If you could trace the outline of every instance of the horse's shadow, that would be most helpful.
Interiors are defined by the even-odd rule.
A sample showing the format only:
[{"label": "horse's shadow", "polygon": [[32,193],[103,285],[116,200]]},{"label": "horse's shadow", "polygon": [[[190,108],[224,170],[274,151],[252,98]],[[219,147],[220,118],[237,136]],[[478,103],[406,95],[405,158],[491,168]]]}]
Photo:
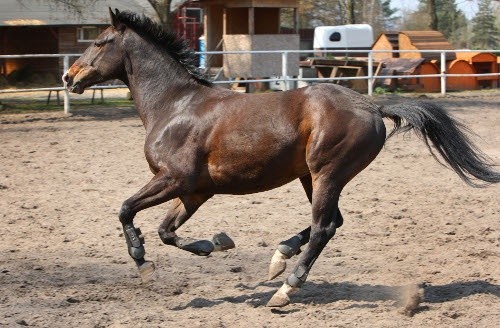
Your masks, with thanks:
[{"label": "horse's shadow", "polygon": [[[392,286],[364,284],[360,285],[350,282],[328,283],[307,282],[298,294],[291,296],[292,303],[307,304],[328,304],[340,301],[348,301],[363,302],[363,304],[354,304],[349,307],[374,308],[378,306],[376,302],[393,301],[395,305],[402,305],[404,301],[404,293],[408,286]],[[500,297],[500,286],[479,280],[474,281],[458,282],[442,285],[433,285],[427,284],[422,286],[423,292],[421,303],[443,303],[456,300],[478,294],[489,294]],[[255,307],[264,306],[271,297],[275,291],[248,293],[243,292],[254,290],[260,286],[279,288],[282,282],[266,282],[251,286],[241,285],[237,286],[243,291],[242,295],[225,297],[213,299],[198,297],[193,299],[185,305],[174,308],[174,310],[181,310],[189,308],[209,308],[226,302],[233,303],[246,303]],[[299,310],[273,310],[279,313],[287,313]],[[419,312],[427,308],[420,306]]]}]

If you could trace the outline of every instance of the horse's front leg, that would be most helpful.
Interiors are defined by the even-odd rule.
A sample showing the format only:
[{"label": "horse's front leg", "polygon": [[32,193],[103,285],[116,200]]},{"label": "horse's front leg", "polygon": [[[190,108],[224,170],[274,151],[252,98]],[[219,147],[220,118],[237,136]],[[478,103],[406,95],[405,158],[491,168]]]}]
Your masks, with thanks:
[{"label": "horse's front leg", "polygon": [[151,279],[155,270],[154,263],[144,259],[145,253],[144,240],[139,229],[134,227],[133,220],[137,212],[142,210],[162,203],[179,196],[184,190],[186,186],[184,186],[182,180],[178,180],[170,176],[164,172],[161,171],[154,176],[152,180],[133,196],[125,201],[122,206],[119,215],[119,219],[123,227],[124,235],[128,248],[129,255],[133,258],[138,268],[143,281],[147,281]]},{"label": "horse's front leg", "polygon": [[200,256],[206,256],[215,251],[220,251],[230,249],[235,247],[234,243],[226,234],[222,233],[216,234],[211,241],[207,240],[200,240],[189,238],[182,238],[176,235],[176,230],[188,220],[203,203],[213,196],[212,194],[195,194],[182,196],[173,201],[172,206],[158,230],[159,235],[162,241],[168,245],[172,245]]}]

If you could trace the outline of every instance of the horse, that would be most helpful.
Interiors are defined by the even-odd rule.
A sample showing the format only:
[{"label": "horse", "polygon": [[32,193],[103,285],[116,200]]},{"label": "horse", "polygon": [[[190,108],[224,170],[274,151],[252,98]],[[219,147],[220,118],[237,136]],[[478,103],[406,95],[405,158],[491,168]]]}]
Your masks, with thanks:
[{"label": "horse", "polygon": [[[170,207],[157,231],[162,242],[201,256],[235,247],[233,241],[225,234],[216,235],[211,241],[178,237],[177,231],[196,211],[199,207],[215,194],[247,194],[270,190],[299,178],[312,208],[312,224],[277,246],[269,267],[269,280],[274,279],[285,271],[287,260],[301,253],[294,269],[269,300],[267,306],[280,307],[290,304],[290,295],[303,286],[315,261],[344,220],[338,205],[339,197],[344,186],[375,159],[389,137],[397,133],[413,130],[421,137],[431,152],[435,149],[445,162],[469,185],[479,187],[500,182],[500,173],[494,170],[492,161],[471,142],[468,128],[434,103],[418,101],[380,107],[363,95],[338,85],[324,83],[284,92],[253,94],[243,94],[215,86],[202,76],[193,63],[195,54],[183,40],[166,31],[146,16],[110,8],[111,24],[61,77],[69,91],[80,94],[89,86],[111,79],[119,79],[129,87],[136,109],[145,129],[145,157],[154,176],[141,190],[123,202],[118,216],[123,229],[129,255],[134,261],[143,280],[151,279],[155,269],[153,262],[145,260],[144,238],[132,220],[139,211],[172,200]],[[387,135],[383,118],[394,121],[394,129]]]}]

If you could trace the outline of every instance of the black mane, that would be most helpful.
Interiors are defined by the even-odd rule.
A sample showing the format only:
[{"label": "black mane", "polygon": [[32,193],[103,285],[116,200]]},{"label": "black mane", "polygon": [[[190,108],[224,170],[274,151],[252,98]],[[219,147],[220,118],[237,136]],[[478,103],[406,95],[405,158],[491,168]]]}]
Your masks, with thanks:
[{"label": "black mane", "polygon": [[139,15],[133,12],[128,11],[118,12],[117,17],[118,21],[133,29],[137,33],[148,38],[152,41],[158,44],[168,52],[172,58],[173,58],[183,66],[197,82],[207,86],[212,86],[212,83],[205,78],[203,74],[194,64],[196,57],[195,52],[190,48],[185,40],[178,37],[172,32],[166,31],[158,24],[145,15]]}]

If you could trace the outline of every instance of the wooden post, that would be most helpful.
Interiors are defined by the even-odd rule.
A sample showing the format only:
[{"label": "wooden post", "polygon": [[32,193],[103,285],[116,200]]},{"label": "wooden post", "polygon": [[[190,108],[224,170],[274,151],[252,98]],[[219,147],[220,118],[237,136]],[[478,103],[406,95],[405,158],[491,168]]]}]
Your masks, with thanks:
[{"label": "wooden post", "polygon": [[223,37],[227,34],[227,9],[225,8],[223,8]]},{"label": "wooden post", "polygon": [[255,33],[255,9],[254,7],[250,7],[249,9],[248,7],[248,34],[250,35],[254,35]]},{"label": "wooden post", "polygon": [[294,14],[294,33],[299,33],[299,15],[298,8],[293,8]]}]

